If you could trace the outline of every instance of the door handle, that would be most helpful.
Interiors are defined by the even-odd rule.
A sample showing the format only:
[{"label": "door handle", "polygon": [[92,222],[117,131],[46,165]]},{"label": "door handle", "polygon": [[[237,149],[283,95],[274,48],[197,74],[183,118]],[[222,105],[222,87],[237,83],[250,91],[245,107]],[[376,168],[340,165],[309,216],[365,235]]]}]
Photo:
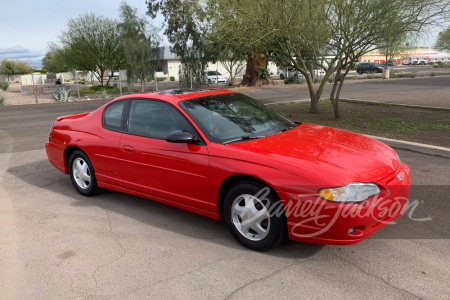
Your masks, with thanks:
[{"label": "door handle", "polygon": [[124,151],[131,152],[133,152],[135,149],[133,147],[129,146],[123,146]]}]

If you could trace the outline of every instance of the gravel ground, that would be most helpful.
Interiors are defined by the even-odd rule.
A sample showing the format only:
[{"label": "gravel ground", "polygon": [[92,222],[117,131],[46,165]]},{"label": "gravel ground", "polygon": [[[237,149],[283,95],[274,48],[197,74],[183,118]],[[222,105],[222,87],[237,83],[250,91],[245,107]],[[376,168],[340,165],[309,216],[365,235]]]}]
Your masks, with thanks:
[{"label": "gravel ground", "polygon": [[[36,103],[34,94],[29,94],[26,92],[21,92],[20,87],[21,89],[21,83],[11,83],[10,87],[5,91],[0,90],[0,97],[4,97],[5,101],[5,105],[15,105],[32,104]],[[55,102],[51,98],[51,94],[38,94],[38,103],[50,103]]]}]

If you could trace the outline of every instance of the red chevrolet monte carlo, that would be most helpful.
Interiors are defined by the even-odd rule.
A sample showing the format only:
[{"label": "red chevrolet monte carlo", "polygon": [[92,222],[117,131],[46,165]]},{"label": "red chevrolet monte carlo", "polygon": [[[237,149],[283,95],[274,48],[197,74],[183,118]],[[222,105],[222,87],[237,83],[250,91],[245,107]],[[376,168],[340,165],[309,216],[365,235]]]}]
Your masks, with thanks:
[{"label": "red chevrolet monte carlo", "polygon": [[410,182],[410,170],[390,147],[364,136],[342,130],[309,124],[291,122],[249,97],[228,90],[174,90],[158,93],[147,93],[124,96],[111,101],[93,112],[61,117],[57,118],[52,127],[46,149],[49,160],[56,168],[69,175],[76,190],[84,196],[93,196],[101,187],[148,198],[218,220],[223,217],[233,236],[243,245],[251,249],[263,251],[279,245],[286,236],[293,240],[327,244],[352,244],[363,240],[402,214],[406,206]]}]

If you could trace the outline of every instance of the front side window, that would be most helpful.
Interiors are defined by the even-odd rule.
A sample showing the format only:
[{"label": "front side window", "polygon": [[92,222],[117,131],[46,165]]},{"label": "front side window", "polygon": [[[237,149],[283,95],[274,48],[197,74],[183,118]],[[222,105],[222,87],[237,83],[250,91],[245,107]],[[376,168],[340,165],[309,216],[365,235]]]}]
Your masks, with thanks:
[{"label": "front side window", "polygon": [[171,133],[178,130],[185,130],[197,137],[196,131],[186,118],[174,107],[172,105],[156,100],[132,100],[130,107],[130,111],[128,121],[128,133],[130,134],[159,139],[165,139]]},{"label": "front side window", "polygon": [[103,113],[103,127],[110,130],[117,131],[122,131],[123,125],[123,114],[125,110],[124,108],[125,108],[126,101],[119,101],[111,104],[107,107],[105,109]]},{"label": "front side window", "polygon": [[283,131],[296,127],[298,125],[281,116],[269,109],[264,105],[244,95],[237,93],[230,93],[182,101],[180,105],[202,130],[209,140],[215,143],[227,143],[235,141],[271,135]]}]

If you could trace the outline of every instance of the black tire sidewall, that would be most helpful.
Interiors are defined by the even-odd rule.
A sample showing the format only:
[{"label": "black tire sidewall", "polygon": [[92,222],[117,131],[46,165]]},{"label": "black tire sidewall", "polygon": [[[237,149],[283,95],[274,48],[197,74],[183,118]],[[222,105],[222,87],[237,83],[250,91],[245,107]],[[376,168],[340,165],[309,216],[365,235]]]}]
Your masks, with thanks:
[{"label": "black tire sidewall", "polygon": [[[91,196],[96,194],[98,190],[98,188],[94,169],[88,157],[84,152],[77,150],[72,153],[71,154],[68,161],[68,171],[73,185],[77,191],[81,194],[85,196]],[[86,189],[83,189],[79,187],[75,180],[73,176],[73,172],[72,167],[73,161],[77,158],[82,158],[87,164],[88,165],[91,176],[91,182],[90,186]]]},{"label": "black tire sidewall", "polygon": [[[283,241],[287,234],[287,223],[284,213],[280,215],[277,213],[271,213],[270,220],[270,229],[268,235],[263,239],[259,241],[252,241],[243,236],[236,228],[231,219],[231,207],[233,202],[239,195],[246,194],[256,195],[259,191],[265,187],[265,185],[250,181],[246,181],[234,185],[228,192],[225,198],[224,205],[224,218],[227,225],[234,238],[242,245],[250,249],[258,251],[266,251],[279,245]],[[268,210],[271,211],[271,207],[276,206],[275,212],[279,210],[278,206],[282,205],[276,193],[271,190],[267,198],[269,201],[269,205]]]}]

